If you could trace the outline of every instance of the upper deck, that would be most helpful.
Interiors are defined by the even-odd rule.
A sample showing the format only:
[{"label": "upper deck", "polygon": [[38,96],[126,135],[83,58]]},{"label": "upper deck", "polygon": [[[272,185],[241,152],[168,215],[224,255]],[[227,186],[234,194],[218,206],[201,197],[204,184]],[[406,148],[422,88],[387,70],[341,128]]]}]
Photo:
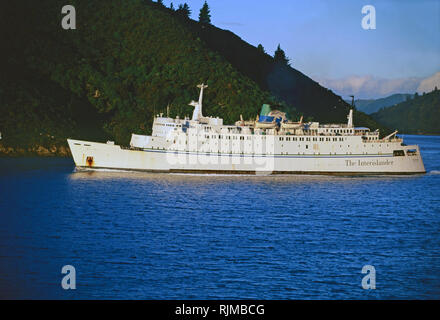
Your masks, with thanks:
[{"label": "upper deck", "polygon": [[329,141],[344,141],[338,137],[357,137],[361,142],[372,143],[392,142],[399,143],[404,142],[395,136],[396,132],[380,140],[379,130],[372,131],[368,128],[362,127],[355,127],[353,119],[353,110],[350,111],[347,117],[347,123],[337,124],[321,124],[318,122],[303,122],[302,119],[298,122],[292,122],[282,118],[282,121],[260,122],[258,118],[254,120],[244,121],[242,118],[233,125],[223,125],[223,118],[215,117],[205,117],[202,112],[203,92],[207,86],[202,84],[198,86],[200,89],[200,96],[198,101],[193,101],[189,104],[194,106],[194,111],[191,119],[187,117],[182,119],[179,117],[174,118],[166,117],[162,114],[156,116],[153,123],[152,138],[163,138],[167,140],[175,139],[171,137],[183,135],[204,136],[211,139],[215,137],[222,139],[224,135],[226,139],[231,139],[227,136],[274,136],[287,137],[291,136],[298,137],[328,137],[320,139],[312,139],[312,141],[328,142]]}]

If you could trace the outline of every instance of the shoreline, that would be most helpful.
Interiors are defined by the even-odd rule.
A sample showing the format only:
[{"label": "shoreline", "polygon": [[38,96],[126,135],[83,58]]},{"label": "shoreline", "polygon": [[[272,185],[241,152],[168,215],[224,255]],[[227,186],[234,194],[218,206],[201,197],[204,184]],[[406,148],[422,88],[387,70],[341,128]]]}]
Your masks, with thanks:
[{"label": "shoreline", "polygon": [[397,135],[405,135],[422,136],[440,136],[440,133],[426,133],[422,134],[422,133],[417,134],[409,133],[402,133],[398,132]]},{"label": "shoreline", "polygon": [[18,147],[4,146],[0,141],[0,158],[7,158],[30,157],[60,157],[67,158],[71,157],[71,152],[68,146],[60,145],[62,146],[53,145],[49,147],[45,147],[41,145],[37,145],[30,147]]}]

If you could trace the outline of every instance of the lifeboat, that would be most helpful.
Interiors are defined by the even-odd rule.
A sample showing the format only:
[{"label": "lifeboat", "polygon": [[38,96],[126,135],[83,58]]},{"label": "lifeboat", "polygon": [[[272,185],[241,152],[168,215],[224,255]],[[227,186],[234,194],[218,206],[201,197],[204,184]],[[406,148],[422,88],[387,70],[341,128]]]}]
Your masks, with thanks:
[{"label": "lifeboat", "polygon": [[261,122],[257,120],[259,120],[259,116],[257,116],[257,118],[255,122],[255,128],[265,129],[269,129],[276,128],[277,126],[276,119],[274,118],[272,122]]},{"label": "lifeboat", "polygon": [[302,127],[303,123],[302,124],[303,119],[302,115],[299,122],[282,122],[281,124],[281,128],[284,129],[298,129]]},{"label": "lifeboat", "polygon": [[243,117],[244,116],[240,115],[240,120],[235,122],[235,125],[238,126],[248,126],[253,127],[255,123],[255,121],[245,121],[244,122]]}]

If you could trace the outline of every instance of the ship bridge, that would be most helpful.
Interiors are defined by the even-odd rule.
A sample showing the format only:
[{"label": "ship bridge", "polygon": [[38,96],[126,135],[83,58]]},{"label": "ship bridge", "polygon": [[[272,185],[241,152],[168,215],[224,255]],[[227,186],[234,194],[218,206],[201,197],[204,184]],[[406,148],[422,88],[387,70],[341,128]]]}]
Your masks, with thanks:
[{"label": "ship bridge", "polygon": [[206,132],[211,131],[220,131],[220,129],[216,130],[216,128],[223,126],[223,119],[218,117],[207,117],[203,116],[202,108],[203,104],[203,97],[204,89],[208,87],[207,85],[201,84],[197,86],[200,90],[199,101],[190,101],[189,105],[193,106],[194,108],[193,114],[191,119],[187,118],[181,119],[177,116],[176,118],[164,117],[162,113],[158,115],[154,118],[152,132],[152,137],[168,137],[174,133],[180,132],[184,132],[186,133],[189,128],[192,131],[197,130],[195,131],[201,130]]}]

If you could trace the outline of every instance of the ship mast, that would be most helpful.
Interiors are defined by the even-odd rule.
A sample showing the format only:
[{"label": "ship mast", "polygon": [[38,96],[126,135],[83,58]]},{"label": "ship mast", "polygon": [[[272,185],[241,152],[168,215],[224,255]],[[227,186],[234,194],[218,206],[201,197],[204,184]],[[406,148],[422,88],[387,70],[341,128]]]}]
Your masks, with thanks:
[{"label": "ship mast", "polygon": [[204,85],[204,83],[201,84],[197,86],[197,87],[201,89],[200,91],[199,102],[198,101],[200,108],[200,116],[203,117],[202,112],[202,107],[203,93],[204,89],[208,87],[208,85]]},{"label": "ship mast", "polygon": [[192,118],[193,121],[198,121],[203,118],[202,109],[203,95],[204,89],[208,87],[208,85],[204,85],[204,83],[201,84],[196,86],[199,88],[200,88],[200,93],[199,100],[198,102],[194,101],[191,101],[190,105],[195,107]]}]

